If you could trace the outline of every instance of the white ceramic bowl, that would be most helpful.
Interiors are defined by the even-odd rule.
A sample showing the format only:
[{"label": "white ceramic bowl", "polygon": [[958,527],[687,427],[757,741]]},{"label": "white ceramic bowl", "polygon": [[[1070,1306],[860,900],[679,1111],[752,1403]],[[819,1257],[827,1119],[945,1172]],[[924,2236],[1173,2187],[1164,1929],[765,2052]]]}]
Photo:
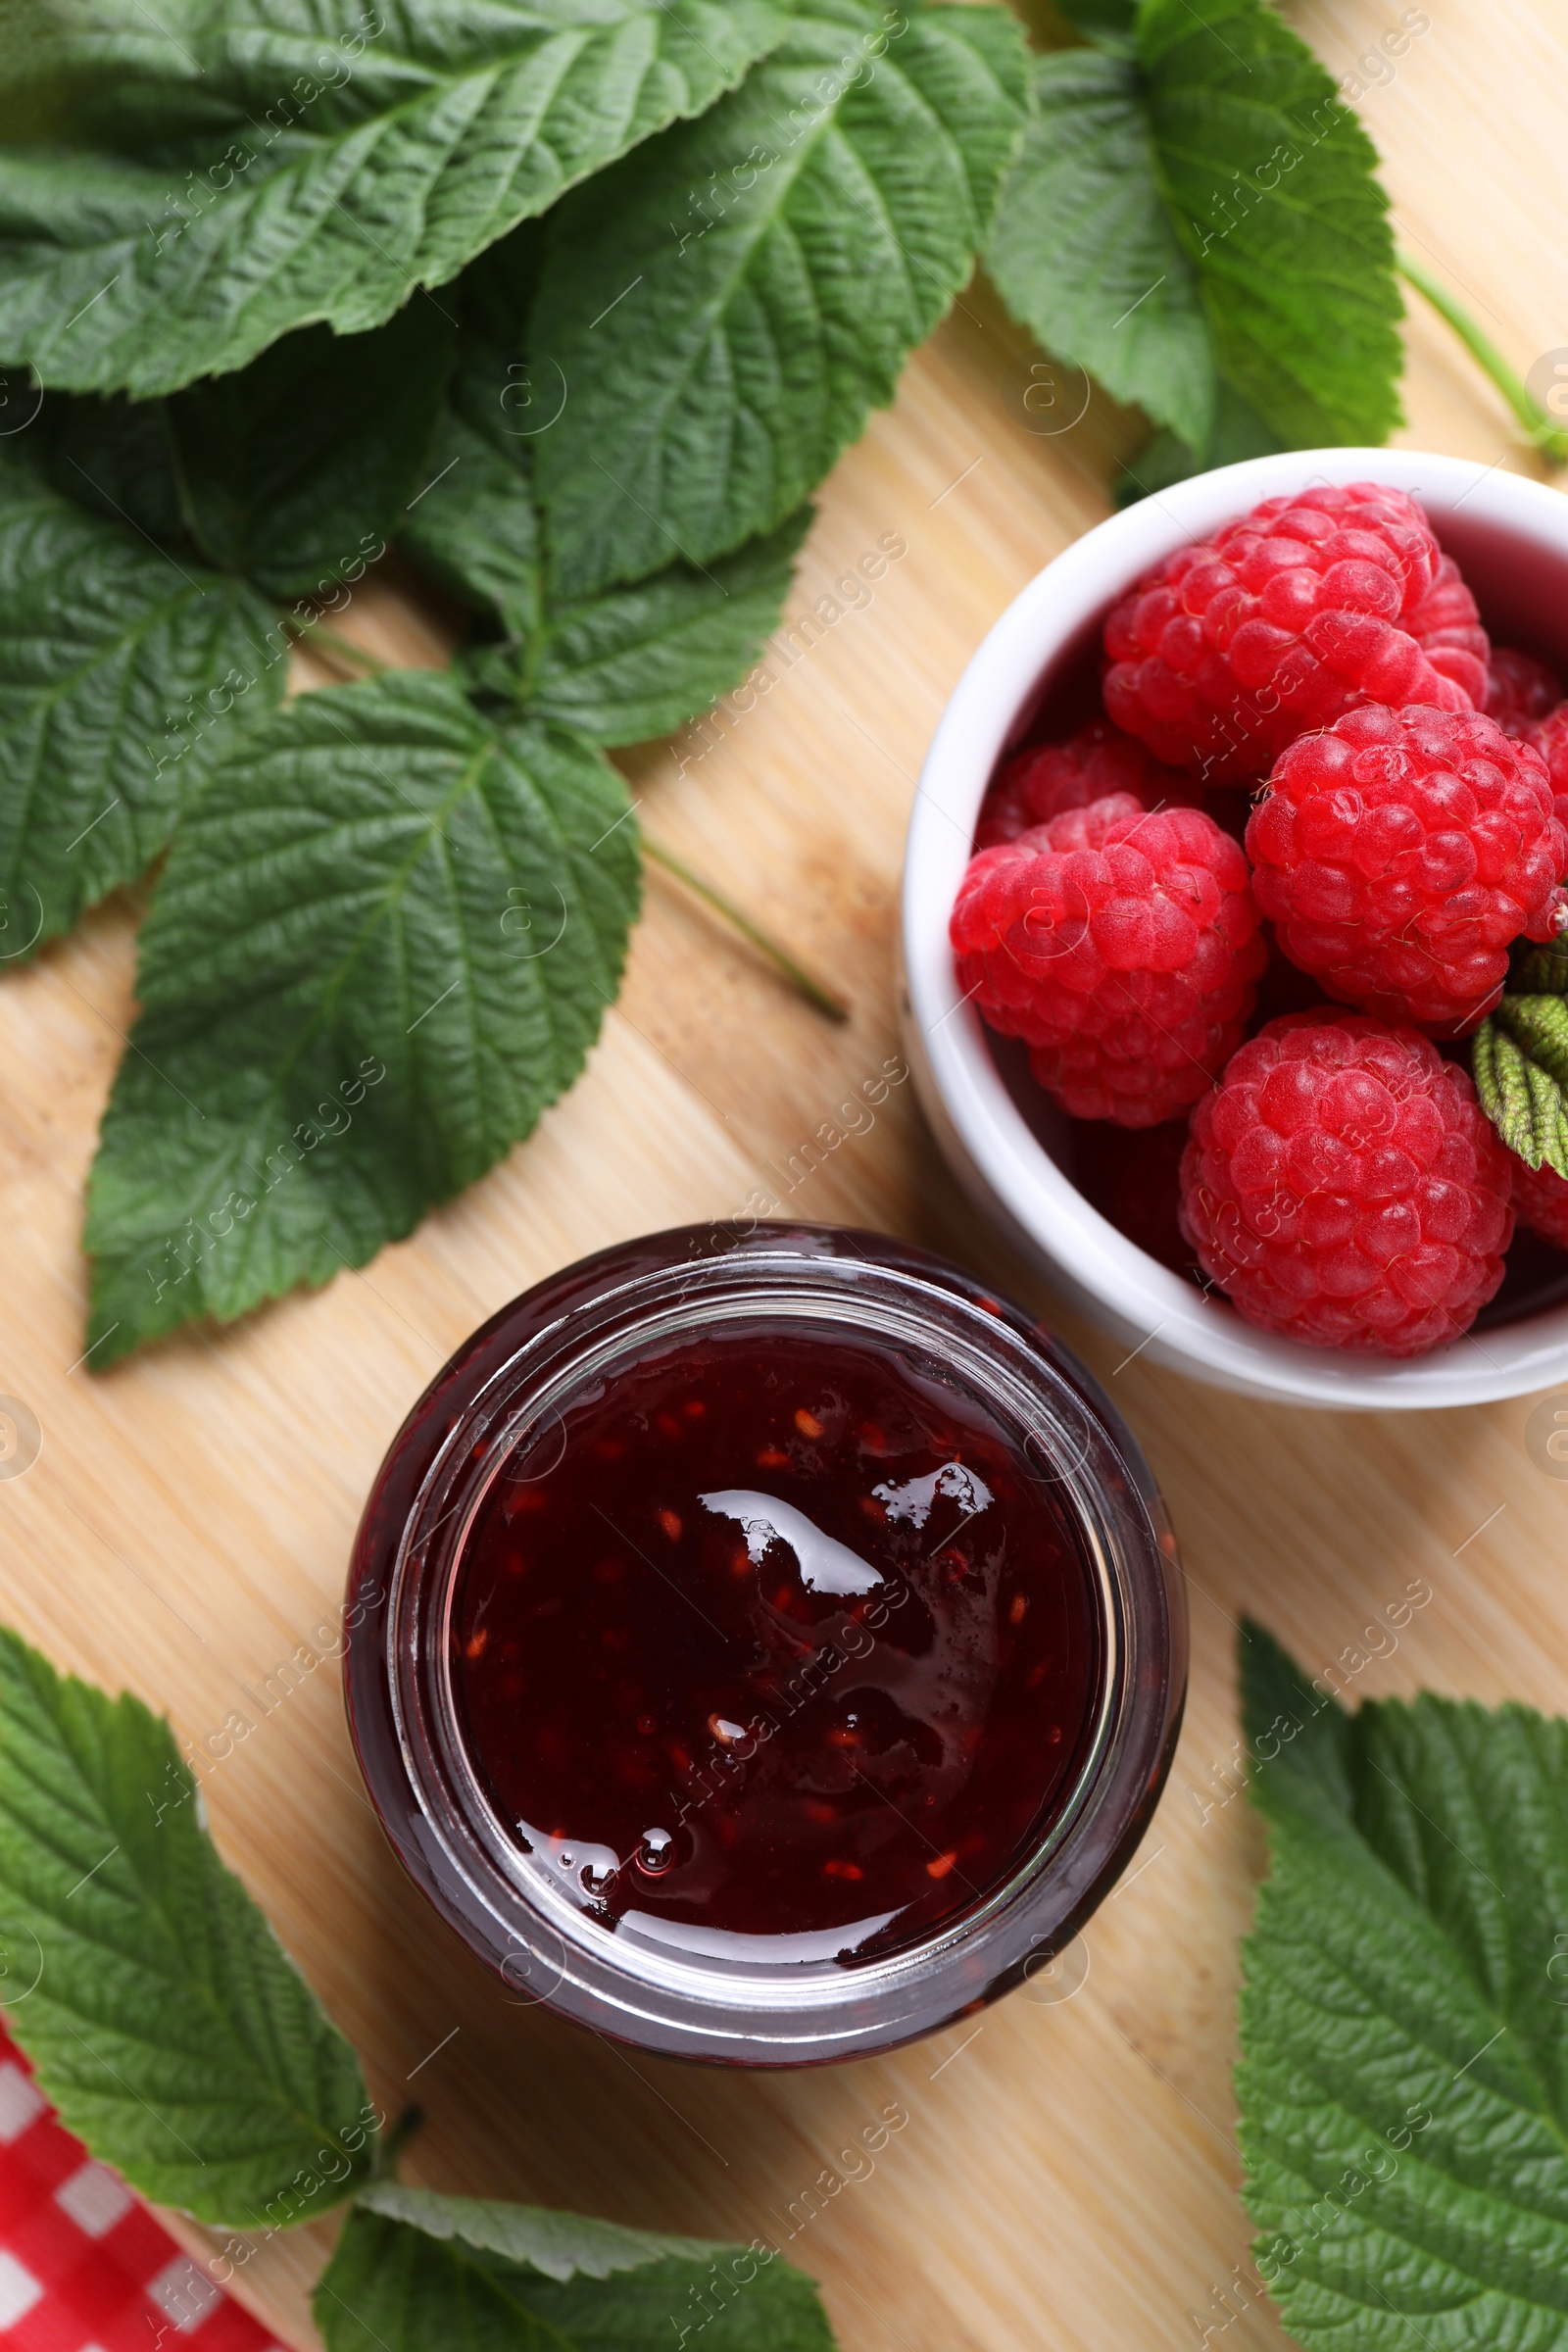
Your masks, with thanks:
[{"label": "white ceramic bowl", "polygon": [[1200,474],[1098,525],[1043,570],[996,622],[960,679],[928,751],[906,844],[903,917],[907,1053],[923,1104],[947,1157],[974,1200],[1054,1283],[1130,1348],[1214,1384],[1274,1399],[1341,1408],[1452,1407],[1568,1384],[1568,1304],[1495,1326],[1409,1364],[1307,1348],[1260,1332],[1129,1242],[1075,1189],[1051,1153],[1060,1115],[1015,1067],[958,992],[947,928],[987,784],[1000,753],[1024,733],[1051,674],[1080,649],[1110,604],[1152,564],[1266,498],[1321,481],[1374,480],[1414,494],[1465,572],[1496,642],[1521,643],[1568,661],[1568,500],[1538,482],[1451,458],[1382,449],[1335,449],[1275,455]]}]

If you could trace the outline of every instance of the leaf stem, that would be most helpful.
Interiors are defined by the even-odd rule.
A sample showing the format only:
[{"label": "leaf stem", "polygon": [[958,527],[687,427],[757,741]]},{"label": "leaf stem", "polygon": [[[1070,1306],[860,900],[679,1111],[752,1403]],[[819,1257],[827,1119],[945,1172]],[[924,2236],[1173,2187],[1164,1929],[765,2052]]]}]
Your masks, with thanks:
[{"label": "leaf stem", "polygon": [[421,2107],[411,2102],[391,2126],[380,2142],[371,2177],[377,2180],[395,2179],[397,2165],[408,2142],[421,2127],[425,2119]]},{"label": "leaf stem", "polygon": [[1402,248],[1396,255],[1397,270],[1449,324],[1507,402],[1532,443],[1555,465],[1568,464],[1568,430],[1554,424],[1517,372],[1440,280]]},{"label": "leaf stem", "polygon": [[329,657],[359,667],[363,675],[384,675],[390,666],[314,617],[294,611],[283,613],[284,626],[313,645],[318,645]]},{"label": "leaf stem", "polygon": [[643,833],[642,845],[645,856],[670,872],[749,940],[777,969],[812,1007],[834,1022],[846,1022],[850,1016],[850,1006],[844,999],[812,975],[796,957],[753,921],[742,909],[701,877],[678,857]]}]

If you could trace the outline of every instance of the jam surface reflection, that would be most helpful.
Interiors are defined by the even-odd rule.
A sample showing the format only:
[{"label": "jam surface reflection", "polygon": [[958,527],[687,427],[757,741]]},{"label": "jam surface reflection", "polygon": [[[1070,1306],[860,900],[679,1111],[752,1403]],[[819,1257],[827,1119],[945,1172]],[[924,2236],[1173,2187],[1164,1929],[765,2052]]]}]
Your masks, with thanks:
[{"label": "jam surface reflection", "polygon": [[648,1355],[574,1402],[510,1460],[486,1496],[465,1548],[453,1614],[452,1688],[474,1771],[508,1831],[583,1909],[691,1955],[816,1961],[877,1956],[918,1939],[977,1902],[1031,1850],[1068,1795],[1092,1738],[1104,1671],[1096,1589],[1053,1481],[983,1402],[863,1335],[829,1345],[776,1328],[734,1329]]}]

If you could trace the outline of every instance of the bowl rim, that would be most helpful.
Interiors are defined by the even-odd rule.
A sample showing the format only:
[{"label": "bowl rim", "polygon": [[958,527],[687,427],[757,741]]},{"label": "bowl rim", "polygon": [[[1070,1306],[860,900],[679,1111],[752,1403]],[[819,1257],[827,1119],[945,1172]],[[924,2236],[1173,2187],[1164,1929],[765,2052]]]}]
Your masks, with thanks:
[{"label": "bowl rim", "polygon": [[1340,1408],[1429,1409],[1484,1402],[1533,1393],[1568,1378],[1568,1304],[1474,1335],[1413,1362],[1338,1353],[1261,1332],[1130,1242],[1074,1188],[1031,1131],[994,1062],[978,1013],[959,994],[947,927],[968,856],[980,804],[999,755],[1023,721],[1040,676],[1095,613],[1161,559],[1266,498],[1323,483],[1374,482],[1407,491],[1428,507],[1439,526],[1459,508],[1568,562],[1568,500],[1539,481],[1466,460],[1402,449],[1336,448],[1278,453],[1197,474],[1108,517],[1063,550],[1025,586],[991,628],[958,680],[933,737],[917,784],[906,842],[902,907],[903,951],[913,1073],[946,1152],[969,1192],[1090,1314],[1140,1353],[1209,1382],[1272,1399]]}]

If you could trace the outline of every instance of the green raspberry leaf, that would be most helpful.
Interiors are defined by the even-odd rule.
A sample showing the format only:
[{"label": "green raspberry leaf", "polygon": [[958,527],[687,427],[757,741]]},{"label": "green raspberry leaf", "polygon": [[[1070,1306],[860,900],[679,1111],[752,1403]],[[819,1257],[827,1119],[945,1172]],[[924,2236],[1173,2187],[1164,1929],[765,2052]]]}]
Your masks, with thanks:
[{"label": "green raspberry leaf", "polygon": [[1417,2342],[1455,2352],[1568,2345],[1568,1724],[1512,1704],[1494,1711],[1423,1694],[1412,1703],[1371,1702],[1350,1717],[1254,1627],[1247,1628],[1242,1666],[1254,1796],[1269,1820],[1271,1866],[1245,1949],[1238,2090],[1248,2210],[1262,2231],[1255,2258],[1291,2334],[1311,2352],[1404,2352]]},{"label": "green raspberry leaf", "polygon": [[1195,273],[1187,260],[1159,182],[1141,74],[1133,59],[1083,46],[1041,57],[1035,68],[1035,110],[1010,176],[986,262],[1008,309],[1059,358],[1090,370],[1116,399],[1135,403],[1193,445],[1203,446],[1212,430],[1216,390],[1212,336]]},{"label": "green raspberry leaf", "polygon": [[82,510],[15,459],[2,458],[0,475],[0,960],[23,956],[74,924],[84,907],[140,874],[167,843],[178,815],[253,719],[276,708],[286,675],[288,644],[268,605],[246,584],[161,552],[136,533]]},{"label": "green raspberry leaf", "polygon": [[465,2352],[513,2352],[548,2346],[555,2352],[667,2352],[685,2328],[716,2352],[833,2352],[833,2338],[812,2282],[767,2250],[645,2233],[581,2216],[456,2197],[381,2183],[362,2194],[316,2292],[314,2312],[329,2352],[401,2352],[416,2345],[458,2343]]},{"label": "green raspberry leaf", "polygon": [[1548,943],[1530,946],[1520,956],[1512,976],[1516,988],[1520,993],[1568,996],[1568,942],[1559,937]]},{"label": "green raspberry leaf", "polygon": [[11,100],[6,113],[53,129],[53,139],[0,150],[0,351],[55,387],[153,395],[242,366],[288,330],[319,320],[352,334],[387,320],[416,285],[441,285],[490,243],[652,133],[707,108],[781,36],[787,18],[775,0],[466,0],[438,10],[384,12],[356,0],[235,0],[221,11],[184,12],[177,41],[130,0],[109,0]]},{"label": "green raspberry leaf", "polygon": [[201,1821],[198,1795],[167,1724],[126,1693],[115,1699],[74,1679],[63,1678],[14,1634],[0,1629],[0,1933],[6,1945],[10,2019],[66,2124],[144,2193],[212,2223],[243,2228],[302,2220],[338,2202],[369,2169],[368,2142],[374,2120],[354,2052],[324,2013],[238,1879],[223,1866]]},{"label": "green raspberry leaf", "polygon": [[518,639],[532,640],[541,624],[544,594],[540,531],[533,485],[533,441],[536,430],[553,422],[554,389],[547,377],[542,397],[537,371],[471,334],[464,346],[429,456],[430,486],[407,514],[400,541],[403,551],[452,595]]},{"label": "green raspberry leaf", "polygon": [[1095,374],[1118,399],[1135,401],[1203,463],[1216,430],[1215,400],[1223,383],[1282,446],[1383,441],[1398,418],[1400,295],[1375,149],[1310,51],[1262,0],[1143,0],[1131,54],[1069,51],[1038,67],[1040,112],[1005,190],[990,263],[1007,305],[1049,350]]},{"label": "green raspberry leaf", "polygon": [[1333,79],[1301,40],[1262,0],[1147,0],[1138,20],[1140,59],[1147,80],[1152,140],[1177,227],[1196,270],[1221,373],[1288,446],[1383,441],[1401,417],[1396,388],[1404,358],[1396,324],[1402,315],[1386,196],[1376,177],[1378,155],[1354,115],[1339,100]]},{"label": "green raspberry leaf", "polygon": [[802,508],[775,530],[702,568],[677,562],[640,583],[564,605],[553,595],[534,485],[536,436],[553,425],[550,372],[507,358],[474,336],[466,342],[443,427],[429,462],[433,484],[415,507],[401,544],[441,584],[506,631],[513,645],[481,648],[464,666],[469,679],[609,747],[665,735],[703,710],[743,675],[776,626],[811,511]]},{"label": "green raspberry leaf", "polygon": [[[1559,996],[1503,996],[1477,1030],[1469,1048],[1481,1106],[1511,1152],[1516,1152],[1528,1167],[1539,1168],[1543,1160],[1560,1176],[1568,1176],[1568,1006]],[[1538,958],[1552,955],[1552,950],[1537,950]]]},{"label": "green raspberry leaf", "polygon": [[704,119],[666,133],[572,196],[554,218],[530,336],[534,359],[562,372],[570,392],[561,422],[538,440],[539,498],[550,524],[561,597],[573,602],[680,561],[704,565],[793,514],[876,407],[890,401],[904,358],[940,320],[990,231],[1000,182],[1020,135],[1025,85],[1021,30],[994,6],[912,7],[906,17],[859,0],[806,0],[781,45]]},{"label": "green raspberry leaf", "polygon": [[1061,12],[1089,40],[1102,47],[1130,52],[1135,45],[1139,0],[1058,0]]},{"label": "green raspberry leaf", "polygon": [[344,338],[317,326],[283,338],[242,370],[190,387],[163,401],[132,404],[121,396],[50,396],[41,417],[55,485],[83,504],[167,542],[186,538],[208,563],[280,598],[324,596],[357,577],[385,546],[429,476],[424,470],[455,351],[455,329],[432,300],[417,296],[382,328]]},{"label": "green raspberry leaf", "polygon": [[441,672],[393,672],[371,683],[307,694],[244,743],[182,824],[141,935],[137,994],[143,1008],[117,1078],[89,1186],[86,1247],[93,1259],[93,1367],[202,1313],[228,1319],[299,1283],[320,1285],[343,1265],[360,1265],[494,1164],[575,1078],[617,988],[641,882],[636,835],[622,782],[593,747],[537,720],[491,721]]},{"label": "green raspberry leaf", "polygon": [[777,625],[812,510],[807,505],[774,529],[703,568],[678,563],[639,584],[548,611],[545,641],[531,683],[531,708],[612,747],[667,735],[708,706],[745,674]]},{"label": "green raspberry leaf", "polygon": [[1213,422],[1206,443],[1195,449],[1169,428],[1157,431],[1124,466],[1114,488],[1117,506],[1128,506],[1198,472],[1278,451],[1285,444],[1222,377],[1216,377]]}]

